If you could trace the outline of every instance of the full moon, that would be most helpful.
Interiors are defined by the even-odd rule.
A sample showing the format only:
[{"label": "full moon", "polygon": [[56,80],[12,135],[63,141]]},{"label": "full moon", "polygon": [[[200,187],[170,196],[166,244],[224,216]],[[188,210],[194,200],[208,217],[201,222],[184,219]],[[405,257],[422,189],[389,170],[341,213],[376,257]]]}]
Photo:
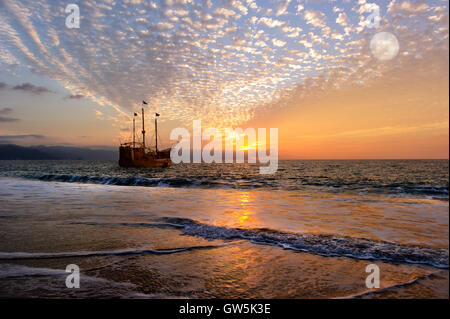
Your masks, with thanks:
[{"label": "full moon", "polygon": [[370,48],[373,55],[378,59],[382,61],[392,60],[399,52],[399,44],[397,39],[395,35],[391,33],[387,32],[380,32],[375,34],[372,38],[370,42]]}]

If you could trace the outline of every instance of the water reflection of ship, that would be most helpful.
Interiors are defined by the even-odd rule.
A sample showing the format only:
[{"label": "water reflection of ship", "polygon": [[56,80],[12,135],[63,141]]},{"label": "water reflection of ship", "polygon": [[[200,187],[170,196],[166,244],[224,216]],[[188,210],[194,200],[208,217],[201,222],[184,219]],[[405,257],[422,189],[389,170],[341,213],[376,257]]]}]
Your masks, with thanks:
[{"label": "water reflection of ship", "polygon": [[[163,168],[171,166],[172,162],[170,158],[170,154],[171,148],[160,150],[158,150],[158,143],[157,120],[159,114],[155,112],[155,148],[150,148],[145,146],[144,108],[142,108],[142,142],[137,142],[135,139],[135,118],[138,114],[134,112],[133,121],[133,137],[132,142],[121,143],[119,150],[119,165],[122,167],[163,167]],[[143,104],[147,104],[144,100]]]}]

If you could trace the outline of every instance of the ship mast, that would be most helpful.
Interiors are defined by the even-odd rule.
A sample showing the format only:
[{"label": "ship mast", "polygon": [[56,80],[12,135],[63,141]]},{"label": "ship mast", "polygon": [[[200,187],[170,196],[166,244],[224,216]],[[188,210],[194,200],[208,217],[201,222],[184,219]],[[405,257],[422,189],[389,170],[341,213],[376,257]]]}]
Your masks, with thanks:
[{"label": "ship mast", "polygon": [[[133,150],[135,147],[135,119],[133,116]],[[135,113],[134,113],[135,115],[137,114]]]},{"label": "ship mast", "polygon": [[143,143],[144,153],[145,151],[145,136],[144,121],[144,109],[142,106],[142,131]]},{"label": "ship mast", "polygon": [[133,144],[131,151],[131,157],[133,161],[134,159],[135,143],[135,119],[136,113],[134,113],[133,120],[133,142],[132,146]]},{"label": "ship mast", "polygon": [[158,151],[158,147],[157,132],[157,116],[159,115],[156,115],[155,118],[155,147],[157,153]]}]

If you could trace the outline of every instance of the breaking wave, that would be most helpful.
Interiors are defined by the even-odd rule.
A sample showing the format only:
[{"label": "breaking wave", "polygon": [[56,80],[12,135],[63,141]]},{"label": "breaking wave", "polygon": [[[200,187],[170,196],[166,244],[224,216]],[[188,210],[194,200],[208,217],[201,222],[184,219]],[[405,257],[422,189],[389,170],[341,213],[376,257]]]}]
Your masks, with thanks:
[{"label": "breaking wave", "polygon": [[0,252],[0,260],[30,259],[41,259],[58,258],[81,257],[105,256],[138,255],[146,254],[161,255],[172,254],[176,253],[196,250],[211,249],[222,247],[221,245],[208,245],[206,246],[195,246],[179,248],[169,249],[155,249],[157,250],[147,249],[122,250],[106,251],[89,251],[69,252],[47,253],[42,253],[12,252]]},{"label": "breaking wave", "polygon": [[377,185],[378,184],[321,182],[314,181],[303,181],[300,179],[294,179],[282,180],[271,178],[264,178],[260,177],[235,179],[206,177],[202,178],[197,177],[193,178],[187,177],[161,177],[157,178],[141,177],[82,176],[74,175],[65,175],[46,174],[37,176],[27,176],[25,177],[46,181],[98,184],[108,185],[125,186],[166,187],[186,188],[190,187],[199,188],[219,188],[242,189],[254,189],[263,188],[293,190],[299,190],[309,186],[330,188],[334,190],[362,190],[373,193],[404,194],[427,196],[431,196],[437,199],[448,199],[449,194],[449,190],[448,186],[439,186],[433,185],[408,183],[402,184],[398,183]]},{"label": "breaking wave", "polygon": [[172,217],[163,217],[160,223],[98,223],[88,222],[82,224],[100,226],[110,226],[174,228],[179,230],[185,235],[198,236],[206,239],[233,240],[237,239],[248,240],[253,243],[257,244],[274,245],[286,249],[310,253],[328,257],[346,257],[364,260],[379,260],[399,263],[422,264],[448,270],[449,264],[449,254],[447,249],[432,248],[428,247],[407,245],[383,241],[378,241],[360,238],[342,237],[327,235],[287,233],[266,228],[254,229],[232,228],[210,225],[198,222],[191,219]]},{"label": "breaking wave", "polygon": [[279,246],[283,248],[306,252],[324,256],[345,257],[349,257],[359,259],[372,259],[403,263],[424,264],[440,268],[448,268],[449,264],[449,259],[448,250],[425,247],[404,245],[388,242],[349,237],[339,237],[328,235],[296,234],[277,231],[265,228],[261,229],[250,229],[230,228],[203,224],[189,219],[168,217],[164,219],[171,224],[183,225],[182,232],[187,235],[193,235],[211,239],[246,239],[258,244],[269,244]]}]

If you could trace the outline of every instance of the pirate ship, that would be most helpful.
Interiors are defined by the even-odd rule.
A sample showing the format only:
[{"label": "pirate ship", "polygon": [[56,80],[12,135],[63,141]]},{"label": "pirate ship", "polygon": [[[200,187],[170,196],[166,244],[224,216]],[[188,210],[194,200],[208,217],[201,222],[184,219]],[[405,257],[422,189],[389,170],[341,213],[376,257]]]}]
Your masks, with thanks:
[{"label": "pirate ship", "polygon": [[[135,138],[135,118],[138,114],[134,112],[133,123],[132,142],[121,143],[119,150],[119,165],[122,167],[170,167],[172,163],[170,156],[171,148],[160,150],[158,150],[158,144],[157,121],[159,114],[155,112],[155,148],[146,147],[145,138],[145,122],[144,109],[142,106],[142,142],[137,142]],[[147,104],[144,100],[142,104]]]}]

